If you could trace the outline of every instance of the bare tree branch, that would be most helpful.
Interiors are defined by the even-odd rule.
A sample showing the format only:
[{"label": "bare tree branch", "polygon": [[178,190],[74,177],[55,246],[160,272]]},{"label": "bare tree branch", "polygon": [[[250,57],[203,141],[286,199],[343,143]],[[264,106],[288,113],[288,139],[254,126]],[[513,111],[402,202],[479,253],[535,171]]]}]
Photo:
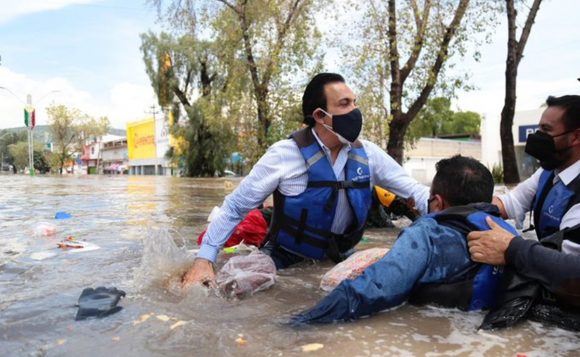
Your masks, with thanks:
[{"label": "bare tree branch", "polygon": [[523,52],[527,41],[531,31],[533,25],[542,0],[534,0],[527,17],[524,27],[520,36],[520,40],[517,42],[516,59],[516,67],[520,61],[523,56]]},{"label": "bare tree branch", "polygon": [[416,15],[415,15],[417,27],[412,52],[404,67],[402,68],[401,73],[401,82],[404,83],[414,67],[415,67],[423,47],[425,34],[426,32],[431,5],[431,0],[426,0],[424,6],[422,16],[419,16],[416,3],[413,1],[414,6],[413,10]]},{"label": "bare tree branch", "polygon": [[435,61],[429,72],[429,77],[419,96],[410,107],[407,113],[410,118],[412,118],[417,115],[420,110],[426,102],[435,85],[436,79],[447,57],[450,42],[456,32],[469,4],[469,0],[461,0],[455,12],[454,17],[450,24],[446,29],[445,34],[442,41]]}]

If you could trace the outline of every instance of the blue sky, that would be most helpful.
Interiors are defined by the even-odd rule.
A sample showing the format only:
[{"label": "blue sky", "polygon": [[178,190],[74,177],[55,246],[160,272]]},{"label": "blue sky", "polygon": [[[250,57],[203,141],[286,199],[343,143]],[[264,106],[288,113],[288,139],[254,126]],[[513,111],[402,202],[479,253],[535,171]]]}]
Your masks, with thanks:
[{"label": "blue sky", "polygon": [[[155,10],[143,0],[0,0],[2,11],[0,15],[0,85],[9,89],[14,95],[0,89],[0,128],[22,126],[22,102],[30,93],[37,108],[37,123],[46,124],[44,107],[54,102],[76,107],[93,116],[107,115],[115,128],[124,128],[126,122],[143,119],[155,101],[142,61],[139,34],[150,30],[159,31]],[[576,80],[580,75],[580,28],[577,17],[580,12],[580,0],[544,0],[539,13],[519,69],[518,96],[517,110],[536,109],[548,95],[580,94],[580,83]],[[486,114],[487,118],[497,117],[501,109],[503,98],[506,34],[505,21],[497,27],[493,43],[482,47],[483,58],[480,64],[467,60],[462,65],[472,73],[472,83],[479,88],[471,93],[460,93],[455,105],[463,110],[472,110]],[[329,64],[329,70],[339,71],[333,64]]]},{"label": "blue sky", "polygon": [[0,85],[10,89],[15,95],[0,90],[0,128],[18,126],[22,123],[22,106],[15,97],[25,101],[26,95],[30,93],[37,108],[37,121],[41,124],[46,124],[46,115],[43,108],[53,102],[74,106],[93,116],[107,115],[115,127],[123,127],[126,122],[145,117],[150,106],[156,103],[145,72],[140,50],[139,34],[150,30],[158,30],[155,11],[142,0],[115,1],[111,0],[47,0],[43,1],[19,0],[19,4],[0,15],[0,54],[2,58],[0,69]]}]

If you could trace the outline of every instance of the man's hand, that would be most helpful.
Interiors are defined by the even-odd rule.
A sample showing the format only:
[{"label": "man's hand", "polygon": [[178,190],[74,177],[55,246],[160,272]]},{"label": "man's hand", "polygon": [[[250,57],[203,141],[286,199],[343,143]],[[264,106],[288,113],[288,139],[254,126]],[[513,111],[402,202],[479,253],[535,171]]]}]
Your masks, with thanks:
[{"label": "man's hand", "polygon": [[195,285],[202,284],[209,287],[217,287],[215,280],[215,273],[213,268],[213,264],[208,260],[200,258],[196,258],[193,263],[189,271],[184,274],[182,281],[182,288],[185,288],[191,285]]},{"label": "man's hand", "polygon": [[476,262],[485,263],[493,265],[505,265],[505,253],[514,235],[497,224],[490,217],[486,217],[486,221],[492,230],[485,231],[475,231],[468,234],[468,241],[469,251],[471,255],[471,259]]}]

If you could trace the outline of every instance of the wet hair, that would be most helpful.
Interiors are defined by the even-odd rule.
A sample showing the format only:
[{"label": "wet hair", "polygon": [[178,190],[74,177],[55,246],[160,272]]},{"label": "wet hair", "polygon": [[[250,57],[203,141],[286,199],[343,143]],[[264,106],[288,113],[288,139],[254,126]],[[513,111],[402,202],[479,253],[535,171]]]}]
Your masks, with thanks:
[{"label": "wet hair", "polygon": [[580,96],[576,95],[566,95],[558,97],[550,96],[546,99],[546,103],[549,107],[553,106],[561,108],[564,110],[563,119],[564,126],[566,131],[574,130],[580,128]]},{"label": "wet hair", "polygon": [[494,186],[493,178],[491,173],[484,165],[474,158],[457,155],[450,158],[440,160],[436,165],[436,174],[432,182],[431,191],[432,195],[437,194],[441,195],[448,203],[451,206],[465,205],[470,203],[485,202],[491,202],[493,196]]},{"label": "wet hair", "polygon": [[312,116],[313,111],[318,108],[325,110],[327,109],[327,102],[324,90],[325,85],[329,83],[340,82],[344,83],[345,81],[341,75],[334,73],[320,73],[315,76],[312,79],[307,85],[302,98],[302,109],[304,118],[303,122],[309,126],[313,126],[315,122]]}]

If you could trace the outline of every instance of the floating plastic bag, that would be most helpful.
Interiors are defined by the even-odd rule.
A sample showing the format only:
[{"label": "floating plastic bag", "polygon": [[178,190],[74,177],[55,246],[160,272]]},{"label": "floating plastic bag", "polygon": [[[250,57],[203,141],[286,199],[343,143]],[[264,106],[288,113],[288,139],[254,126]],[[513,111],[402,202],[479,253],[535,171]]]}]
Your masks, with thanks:
[{"label": "floating plastic bag", "polygon": [[68,236],[68,237],[64,239],[57,243],[57,247],[63,250],[67,250],[71,253],[75,252],[88,251],[99,249],[100,247],[95,244],[89,242],[77,240],[72,236]]},{"label": "floating plastic bag", "polygon": [[366,268],[383,258],[389,250],[388,248],[372,248],[361,251],[358,251],[353,254],[344,261],[338,264],[324,275],[321,281],[320,288],[325,291],[331,291],[342,281],[346,279],[353,279],[360,275]]},{"label": "floating plastic bag", "polygon": [[60,219],[67,219],[72,218],[72,215],[70,213],[62,211],[60,211],[55,214],[55,219],[59,220]]},{"label": "floating plastic bag", "polygon": [[259,251],[255,251],[247,255],[241,255],[235,256],[229,259],[219,272],[217,276],[217,283],[223,295],[229,298],[236,297],[240,299],[250,296],[259,291],[267,289],[275,283],[276,271],[275,264],[269,256]]},{"label": "floating plastic bag", "polygon": [[34,234],[36,237],[47,236],[51,236],[55,235],[57,231],[57,227],[55,225],[45,222],[40,222],[35,226],[34,230]]}]

